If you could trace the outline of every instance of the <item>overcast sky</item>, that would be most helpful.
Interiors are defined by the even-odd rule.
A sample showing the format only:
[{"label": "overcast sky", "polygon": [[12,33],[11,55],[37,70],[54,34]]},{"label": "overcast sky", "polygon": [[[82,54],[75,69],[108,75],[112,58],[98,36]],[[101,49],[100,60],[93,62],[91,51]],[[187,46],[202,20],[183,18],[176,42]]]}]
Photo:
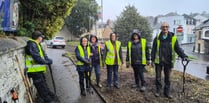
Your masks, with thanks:
[{"label": "overcast sky", "polygon": [[[208,14],[209,12],[209,0],[103,0],[103,12],[104,22],[108,19],[110,19],[115,20],[117,16],[121,15],[120,14],[127,5],[133,5],[137,8],[140,15],[145,16],[156,16],[160,14],[166,14],[170,12],[178,12],[176,13],[181,14],[185,13],[188,14],[197,12],[201,13],[205,10]],[[95,0],[97,1],[100,6],[101,4],[101,0]]]}]

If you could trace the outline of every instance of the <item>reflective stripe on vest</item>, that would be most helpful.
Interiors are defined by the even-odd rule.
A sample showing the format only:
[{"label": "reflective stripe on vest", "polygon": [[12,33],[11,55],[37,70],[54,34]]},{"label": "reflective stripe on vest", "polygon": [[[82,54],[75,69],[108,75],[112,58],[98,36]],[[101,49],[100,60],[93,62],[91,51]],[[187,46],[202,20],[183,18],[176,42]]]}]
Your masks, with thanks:
[{"label": "reflective stripe on vest", "polygon": [[[172,64],[174,64],[176,59],[176,54],[174,48],[177,38],[176,36],[172,36]],[[160,45],[159,34],[157,37],[157,48],[155,58],[155,63],[158,64],[159,64],[160,60],[159,62],[159,51]]]},{"label": "reflective stripe on vest", "polygon": [[[107,54],[105,59],[105,63],[108,65],[114,65],[115,59],[115,51],[112,43],[109,39],[109,41],[106,41],[105,44],[107,48],[108,49],[106,54]],[[121,63],[121,61],[119,55],[119,51],[121,44],[122,43],[118,41],[115,42],[116,44],[115,43],[116,47],[117,57],[118,65],[122,64]]]},{"label": "reflective stripe on vest", "polygon": [[[142,53],[142,64],[146,65],[146,39],[141,38],[143,39],[141,39]],[[129,57],[129,61],[130,65],[132,60],[131,59],[131,51],[132,43],[130,40],[128,43]]]},{"label": "reflective stripe on vest", "polygon": [[[33,59],[31,55],[26,54],[26,63],[27,71],[28,73],[39,72],[46,72],[46,65],[41,65],[36,63],[34,59]],[[41,47],[40,44],[38,44],[35,40],[29,39],[31,41],[35,43],[36,43],[37,46],[39,50],[39,55],[42,57],[40,58],[44,58],[44,55]]]},{"label": "reflective stripe on vest", "polygon": [[[85,58],[85,56],[83,48],[81,45],[78,45],[78,47],[79,53],[82,58]],[[90,48],[91,47],[87,46],[87,50],[88,58],[90,58],[90,52],[91,54]],[[84,65],[84,63],[80,61],[79,62],[78,60],[77,65],[81,65],[79,66]]]}]

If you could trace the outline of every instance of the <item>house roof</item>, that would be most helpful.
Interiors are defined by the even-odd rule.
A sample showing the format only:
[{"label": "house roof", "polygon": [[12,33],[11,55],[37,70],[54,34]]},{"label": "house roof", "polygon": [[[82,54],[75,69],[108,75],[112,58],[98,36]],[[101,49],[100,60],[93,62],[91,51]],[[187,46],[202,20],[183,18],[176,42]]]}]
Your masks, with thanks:
[{"label": "house roof", "polygon": [[185,17],[183,18],[186,18],[195,20],[197,20],[192,17],[186,14],[181,15]]},{"label": "house roof", "polygon": [[198,29],[202,29],[204,27],[209,27],[209,19],[208,19],[195,28],[197,30]]}]

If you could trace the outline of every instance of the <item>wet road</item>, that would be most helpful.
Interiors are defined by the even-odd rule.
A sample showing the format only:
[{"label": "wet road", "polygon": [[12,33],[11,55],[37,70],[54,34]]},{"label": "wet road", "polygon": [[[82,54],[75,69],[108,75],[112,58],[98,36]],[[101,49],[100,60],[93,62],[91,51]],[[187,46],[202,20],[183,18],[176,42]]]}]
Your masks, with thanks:
[{"label": "wet road", "polygon": [[[206,66],[209,65],[209,55],[205,55],[192,52],[193,48],[193,45],[195,44],[186,44],[188,45],[183,45],[181,46],[183,50],[184,50],[187,55],[190,55],[196,58],[198,60],[194,60],[190,62],[189,63],[187,67],[186,72],[196,77],[204,79],[209,80],[209,75],[207,74],[206,73]],[[175,67],[174,68],[179,71],[183,71],[183,67],[181,61],[182,60],[177,60],[175,64]]]},{"label": "wet road", "polygon": [[[57,95],[62,103],[102,103],[101,99],[99,97],[96,93],[95,91],[93,95],[87,94],[87,96],[86,97],[82,96],[80,96],[80,90],[78,78],[78,75],[75,67],[70,60],[65,57],[62,57],[62,54],[66,52],[65,51],[64,49],[54,49],[48,48],[47,51],[47,55],[54,60],[53,61],[52,67],[57,91]],[[50,79],[48,75],[47,78],[50,90],[54,90],[53,89],[51,81],[51,77]]]}]

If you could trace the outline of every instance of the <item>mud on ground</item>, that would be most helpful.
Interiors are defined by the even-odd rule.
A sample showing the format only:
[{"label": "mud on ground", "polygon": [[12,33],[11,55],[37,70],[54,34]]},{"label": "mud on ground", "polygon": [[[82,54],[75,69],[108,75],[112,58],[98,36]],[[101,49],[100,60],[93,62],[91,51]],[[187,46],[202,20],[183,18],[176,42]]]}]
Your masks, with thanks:
[{"label": "mud on ground", "polygon": [[[182,93],[183,83],[182,77],[182,73],[177,71],[173,70],[171,76],[171,91],[170,91],[174,98],[170,99],[166,98],[163,94],[163,90],[160,92],[162,92],[159,98],[154,96],[155,90],[155,80],[154,69],[149,67],[146,67],[147,72],[143,75],[145,75],[146,85],[146,91],[142,93],[143,92],[140,92],[138,88],[131,88],[134,83],[134,78],[133,69],[131,68],[125,68],[125,65],[124,65],[120,67],[119,72],[119,83],[120,89],[117,89],[113,87],[111,87],[111,89],[106,88],[106,77],[107,79],[106,69],[101,69],[101,81],[103,86],[102,88],[98,88],[98,87],[94,85],[95,87],[100,94],[104,97],[107,102],[108,103],[209,103],[209,83],[208,81],[196,78],[186,73],[185,94]],[[92,77],[92,81],[95,85],[95,78],[93,73]],[[70,55],[73,60],[75,60],[75,56],[71,54],[72,55]],[[162,83],[162,85],[164,80],[162,77]]]}]

